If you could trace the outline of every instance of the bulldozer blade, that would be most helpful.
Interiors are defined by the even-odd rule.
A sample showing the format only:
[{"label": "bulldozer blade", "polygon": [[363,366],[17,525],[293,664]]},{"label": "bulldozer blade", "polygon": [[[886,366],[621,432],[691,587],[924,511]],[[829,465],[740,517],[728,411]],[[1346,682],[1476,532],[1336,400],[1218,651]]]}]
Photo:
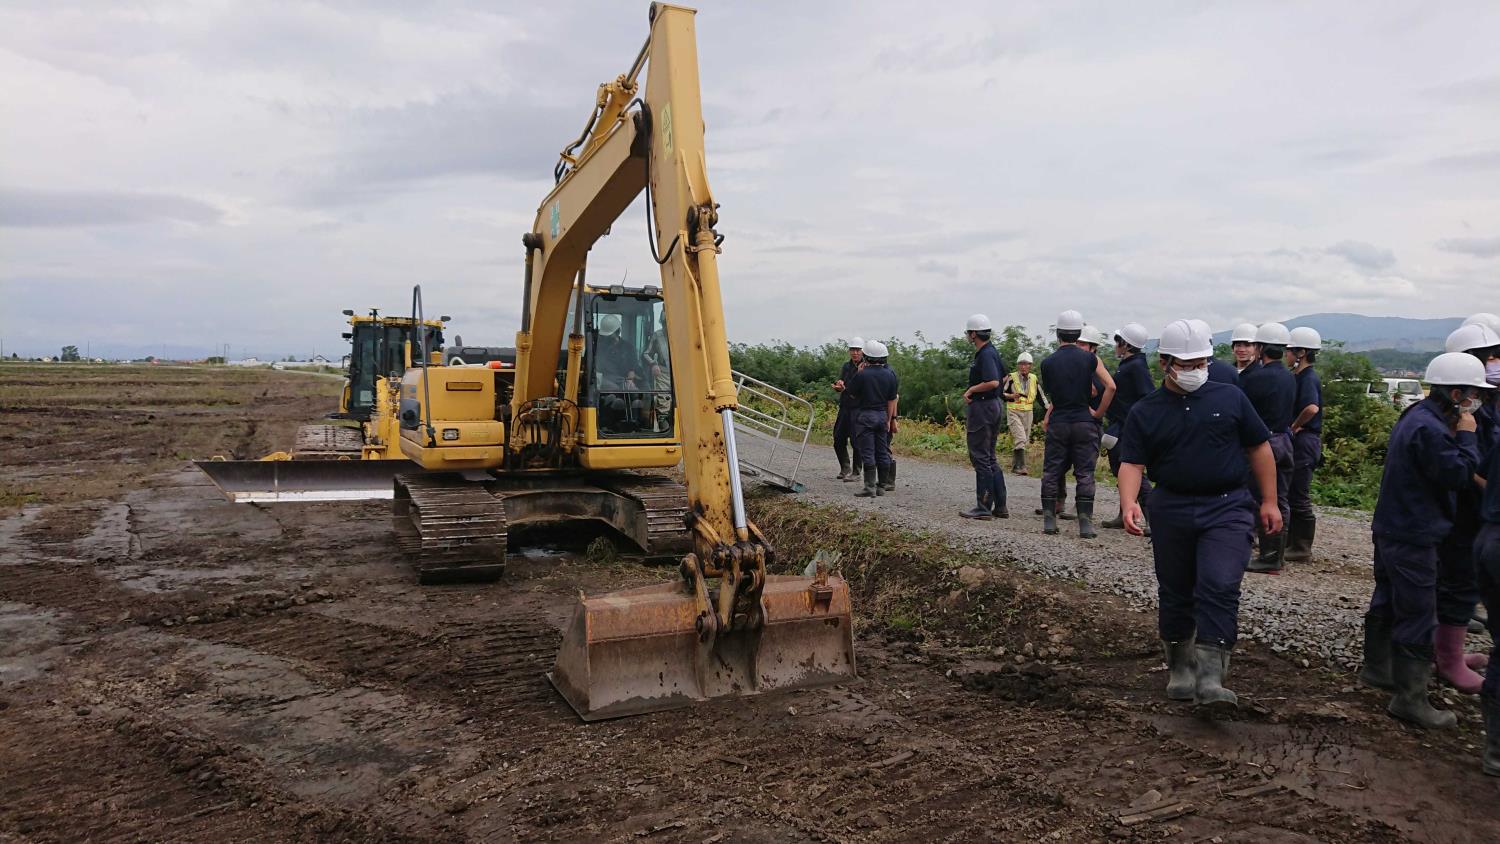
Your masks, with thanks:
[{"label": "bulldozer blade", "polygon": [[420,467],[408,460],[268,460],[214,461],[195,461],[195,465],[206,474],[229,500],[238,503],[270,503],[391,499],[394,493],[394,477],[399,474],[420,471]]},{"label": "bulldozer blade", "polygon": [[763,591],[764,625],[758,630],[720,634],[712,643],[701,643],[696,627],[697,610],[693,595],[676,582],[581,598],[565,634],[549,681],[585,722],[685,707],[703,701],[839,683],[856,677],[848,586],[841,578],[831,577],[821,586],[811,577],[769,576]]}]

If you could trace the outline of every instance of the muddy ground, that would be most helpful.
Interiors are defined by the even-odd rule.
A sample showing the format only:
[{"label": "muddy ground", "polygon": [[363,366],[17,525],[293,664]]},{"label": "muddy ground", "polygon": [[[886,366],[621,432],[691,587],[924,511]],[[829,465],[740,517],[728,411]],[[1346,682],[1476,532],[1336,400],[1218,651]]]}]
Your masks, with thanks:
[{"label": "muddy ground", "polygon": [[1475,725],[1437,737],[1406,730],[1379,714],[1379,696],[1352,688],[1339,672],[1303,668],[1254,645],[1237,657],[1233,677],[1251,693],[1239,718],[1211,723],[1166,700],[1149,617],[1113,598],[942,549],[880,521],[771,496],[754,505],[787,561],[829,544],[840,547],[859,602],[859,679],[848,684],[585,726],[543,680],[574,595],[658,580],[668,572],[629,560],[590,564],[580,552],[593,535],[518,535],[503,583],[422,589],[392,549],[385,504],[231,506],[184,459],[216,453],[250,456],[285,445],[297,423],[331,409],[338,384],[292,373],[156,368],[94,370],[85,383],[64,366],[0,367],[0,504],[0,841],[242,840],[779,842],[784,841],[1500,841],[1500,785],[1478,773]]}]

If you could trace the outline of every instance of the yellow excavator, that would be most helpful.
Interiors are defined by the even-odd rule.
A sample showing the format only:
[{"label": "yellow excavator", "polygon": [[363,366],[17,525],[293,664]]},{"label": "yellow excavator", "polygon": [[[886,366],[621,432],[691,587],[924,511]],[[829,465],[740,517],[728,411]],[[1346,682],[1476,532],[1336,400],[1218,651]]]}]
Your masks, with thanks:
[{"label": "yellow excavator", "polygon": [[[582,718],[592,720],[672,708],[703,700],[839,682],[855,675],[848,585],[816,560],[810,576],[772,576],[773,545],[747,518],[734,437],[738,395],[730,367],[717,262],[722,240],[706,167],[693,10],[655,2],[650,9],[650,34],[627,73],[601,86],[582,135],[561,153],[553,188],[540,205],[532,230],[524,235],[523,303],[514,371],[432,366],[408,369],[402,379],[399,411],[401,452],[423,470],[397,476],[393,516],[399,540],[425,579],[491,579],[502,572],[507,526],[534,521],[596,518],[613,525],[652,553],[681,553],[678,576],[672,583],[580,598],[549,679]],[[649,251],[660,268],[660,285],[593,287],[586,282],[586,256],[629,206],[645,192]],[[682,484],[668,473],[681,463]]]},{"label": "yellow excavator", "polygon": [[[346,376],[337,412],[328,414],[328,419],[356,421],[357,426],[322,423],[299,426],[291,451],[277,451],[255,460],[207,460],[196,463],[231,501],[253,503],[391,498],[393,476],[416,468],[402,455],[397,414],[402,374],[414,364],[442,366],[443,331],[450,317],[429,320],[419,317],[414,309],[412,317],[383,315],[373,308],[367,315],[344,310],[350,329],[342,335],[351,345],[345,364]],[[435,350],[422,358],[412,359],[413,347]],[[420,300],[419,289],[414,292],[414,303]]]}]

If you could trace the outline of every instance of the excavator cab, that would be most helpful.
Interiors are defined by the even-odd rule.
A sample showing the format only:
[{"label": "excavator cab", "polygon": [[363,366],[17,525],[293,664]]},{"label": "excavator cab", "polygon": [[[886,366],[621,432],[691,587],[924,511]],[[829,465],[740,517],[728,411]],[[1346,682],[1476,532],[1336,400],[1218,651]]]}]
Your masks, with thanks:
[{"label": "excavator cab", "polygon": [[586,447],[596,447],[625,440],[671,440],[675,433],[675,408],[671,377],[670,345],[665,326],[665,306],[658,288],[651,286],[635,289],[618,286],[606,289],[595,289],[585,293],[585,350],[582,357],[583,385],[578,398]]}]

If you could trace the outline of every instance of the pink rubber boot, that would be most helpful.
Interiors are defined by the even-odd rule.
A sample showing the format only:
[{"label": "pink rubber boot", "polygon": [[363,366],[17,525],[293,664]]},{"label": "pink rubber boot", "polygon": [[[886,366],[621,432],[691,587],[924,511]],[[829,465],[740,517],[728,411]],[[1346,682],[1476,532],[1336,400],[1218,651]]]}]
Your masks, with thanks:
[{"label": "pink rubber boot", "polygon": [[1469,668],[1465,663],[1464,647],[1467,630],[1467,625],[1453,625],[1439,624],[1434,637],[1435,660],[1439,675],[1459,691],[1469,694],[1478,694],[1482,683],[1482,677]]},{"label": "pink rubber boot", "polygon": [[1476,672],[1481,672],[1487,669],[1489,661],[1489,655],[1480,653],[1466,653],[1464,656],[1464,663],[1470,669]]}]

